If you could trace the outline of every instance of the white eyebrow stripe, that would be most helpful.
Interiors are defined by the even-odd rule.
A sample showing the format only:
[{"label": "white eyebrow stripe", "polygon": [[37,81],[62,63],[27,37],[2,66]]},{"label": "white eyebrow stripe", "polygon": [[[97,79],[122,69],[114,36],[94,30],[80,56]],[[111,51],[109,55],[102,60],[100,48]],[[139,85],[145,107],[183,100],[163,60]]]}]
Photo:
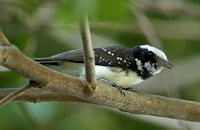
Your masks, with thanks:
[{"label": "white eyebrow stripe", "polygon": [[147,49],[149,51],[151,51],[161,58],[167,61],[169,60],[167,58],[163,51],[160,50],[152,46],[148,45],[141,45],[140,48]]}]

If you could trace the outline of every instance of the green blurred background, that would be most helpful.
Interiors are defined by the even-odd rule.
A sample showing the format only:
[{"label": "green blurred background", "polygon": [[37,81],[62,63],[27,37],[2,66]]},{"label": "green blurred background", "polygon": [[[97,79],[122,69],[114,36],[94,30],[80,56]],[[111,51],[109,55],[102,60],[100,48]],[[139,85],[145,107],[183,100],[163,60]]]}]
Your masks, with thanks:
[{"label": "green blurred background", "polygon": [[[0,0],[0,26],[11,43],[16,45],[21,51],[31,58],[48,56],[68,50],[82,48],[80,35],[78,25],[79,16],[83,10],[88,12],[90,22],[93,45],[95,47],[110,45],[118,45],[126,47],[132,47],[141,44],[150,44],[162,49],[167,54],[168,58],[174,65],[173,70],[165,70],[159,75],[139,85],[134,86],[134,90],[155,94],[200,102],[200,45],[200,1],[196,0],[131,0],[54,0]],[[0,129],[4,130],[17,129],[48,129],[103,130],[113,129],[117,130],[136,129],[150,129],[154,130],[167,129],[200,129],[200,123],[195,123],[155,117],[138,115],[131,115],[111,108],[73,103],[40,103],[36,104],[30,103],[10,103],[0,109]],[[11,88],[23,86],[28,80],[13,72],[0,72],[0,88]]]}]

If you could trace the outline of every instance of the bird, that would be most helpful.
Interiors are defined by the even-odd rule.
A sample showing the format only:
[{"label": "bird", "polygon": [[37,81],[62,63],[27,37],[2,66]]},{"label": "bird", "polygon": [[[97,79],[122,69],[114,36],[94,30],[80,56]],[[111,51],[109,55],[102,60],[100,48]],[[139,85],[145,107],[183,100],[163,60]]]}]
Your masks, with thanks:
[{"label": "bird", "polygon": [[[94,53],[95,61],[95,74],[98,80],[101,80],[111,85],[109,86],[116,87],[124,96],[125,94],[123,90],[129,90],[133,86],[140,83],[145,80],[150,78],[159,73],[165,68],[171,69],[174,66],[168,61],[167,57],[163,51],[157,48],[150,45],[139,45],[132,48],[128,48],[117,46],[107,46],[93,49]],[[85,75],[84,57],[84,50],[77,49],[54,55],[50,57],[38,58],[34,58],[34,60],[47,67],[65,74],[71,75],[76,77],[80,77]]]},{"label": "bird", "polygon": [[[150,45],[138,45],[131,48],[127,48],[119,46],[106,46],[93,49],[95,60],[95,74],[97,79],[106,83],[111,84],[109,85],[116,88],[125,96],[124,90],[129,90],[131,86],[141,83],[143,81],[148,79],[161,72],[165,68],[171,69],[174,66],[168,61],[167,57],[163,51],[157,48]],[[80,77],[85,75],[84,54],[84,50],[78,49],[69,51],[54,55],[50,57],[36,58],[32,58],[37,62],[49,68],[65,74],[67,74],[76,77]],[[0,69],[1,71],[1,66]]]}]

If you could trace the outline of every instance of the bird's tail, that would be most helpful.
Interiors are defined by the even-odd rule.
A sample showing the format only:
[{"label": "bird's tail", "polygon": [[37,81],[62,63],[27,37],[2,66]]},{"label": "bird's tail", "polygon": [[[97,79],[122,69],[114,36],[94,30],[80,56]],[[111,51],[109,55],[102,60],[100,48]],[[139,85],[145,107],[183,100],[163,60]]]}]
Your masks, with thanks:
[{"label": "bird's tail", "polygon": [[3,71],[11,71],[9,69],[5,67],[0,65],[0,72]]}]

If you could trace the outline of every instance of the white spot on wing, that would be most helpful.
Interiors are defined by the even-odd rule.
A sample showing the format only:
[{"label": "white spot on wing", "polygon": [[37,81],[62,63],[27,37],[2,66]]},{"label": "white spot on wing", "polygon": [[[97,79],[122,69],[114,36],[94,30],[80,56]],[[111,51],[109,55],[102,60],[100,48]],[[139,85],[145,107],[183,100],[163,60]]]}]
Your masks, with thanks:
[{"label": "white spot on wing", "polygon": [[107,51],[104,47],[103,49],[102,47],[103,51]]}]

